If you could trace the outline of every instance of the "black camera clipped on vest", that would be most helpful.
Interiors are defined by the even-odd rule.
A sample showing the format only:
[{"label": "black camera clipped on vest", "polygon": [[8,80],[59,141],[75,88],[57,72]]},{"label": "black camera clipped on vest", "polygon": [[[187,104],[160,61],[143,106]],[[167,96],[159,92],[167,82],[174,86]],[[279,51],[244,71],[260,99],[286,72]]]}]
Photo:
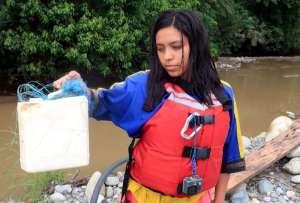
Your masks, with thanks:
[{"label": "black camera clipped on vest", "polygon": [[188,195],[192,195],[196,194],[200,192],[202,188],[202,178],[198,176],[188,176],[190,177],[185,177],[182,184],[182,193]]}]

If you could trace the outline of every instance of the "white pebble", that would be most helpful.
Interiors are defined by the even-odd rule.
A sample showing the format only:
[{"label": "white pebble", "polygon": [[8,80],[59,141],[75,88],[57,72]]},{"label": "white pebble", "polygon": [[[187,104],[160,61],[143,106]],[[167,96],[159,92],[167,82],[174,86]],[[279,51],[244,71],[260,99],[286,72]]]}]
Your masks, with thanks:
[{"label": "white pebble", "polygon": [[251,200],[251,203],[260,203],[260,201],[258,199],[254,198]]},{"label": "white pebble", "polygon": [[280,187],[278,187],[277,186],[276,191],[278,194],[282,194],[283,193],[283,189]]},{"label": "white pebble", "polygon": [[114,193],[114,195],[120,196],[122,192],[122,189],[117,187],[113,189]]},{"label": "white pebble", "polygon": [[121,188],[123,187],[123,182],[119,182],[118,187]]},{"label": "white pebble", "polygon": [[297,157],[290,160],[290,161],[283,166],[283,170],[284,169],[288,172],[292,174],[296,175],[300,174],[300,157]]},{"label": "white pebble", "polygon": [[102,203],[103,199],[104,201],[104,196],[100,194],[98,197],[97,203]]},{"label": "white pebble", "polygon": [[251,145],[251,141],[248,137],[244,136],[242,136],[243,144],[244,148],[249,148]]},{"label": "white pebble", "polygon": [[117,175],[118,177],[120,182],[123,182],[124,178],[124,172],[119,171],[118,173],[117,171]]},{"label": "white pebble", "polygon": [[295,192],[293,191],[287,191],[286,194],[287,197],[290,198],[295,196]]},{"label": "white pebble", "polygon": [[107,177],[105,184],[109,186],[114,186],[118,185],[119,181],[119,180],[118,176],[112,175],[111,175]]},{"label": "white pebble", "polygon": [[300,146],[296,147],[295,149],[290,152],[289,153],[287,156],[289,158],[299,157],[300,155]]},{"label": "white pebble", "polygon": [[72,192],[72,186],[69,184],[65,185],[56,185],[55,188],[55,192],[63,194],[70,193]]},{"label": "white pebble", "polygon": [[112,187],[106,187],[106,197],[110,198],[111,197],[114,195],[114,192]]},{"label": "white pebble", "polygon": [[291,179],[291,182],[298,184],[300,183],[300,175],[295,175],[297,176],[293,176]]},{"label": "white pebble", "polygon": [[65,201],[66,199],[66,198],[63,194],[56,192],[54,193],[50,196],[50,200],[54,202],[56,202]]}]

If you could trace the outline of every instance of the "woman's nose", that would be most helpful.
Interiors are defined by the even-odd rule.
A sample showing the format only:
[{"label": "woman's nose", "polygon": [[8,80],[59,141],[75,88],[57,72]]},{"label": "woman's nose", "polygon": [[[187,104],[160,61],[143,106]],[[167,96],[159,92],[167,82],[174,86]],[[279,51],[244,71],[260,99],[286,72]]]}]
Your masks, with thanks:
[{"label": "woman's nose", "polygon": [[167,60],[171,60],[173,58],[173,54],[171,50],[170,49],[166,49],[164,56],[164,59]]}]

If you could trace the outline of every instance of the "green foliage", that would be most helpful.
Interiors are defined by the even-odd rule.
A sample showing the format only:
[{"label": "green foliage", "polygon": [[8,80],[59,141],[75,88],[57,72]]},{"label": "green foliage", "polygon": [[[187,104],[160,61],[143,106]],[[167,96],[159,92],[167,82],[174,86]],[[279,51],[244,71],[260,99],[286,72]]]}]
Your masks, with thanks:
[{"label": "green foliage", "polygon": [[[206,11],[214,11],[212,16],[210,13],[207,14],[214,18],[214,25],[213,29],[214,31],[213,36],[217,43],[220,51],[218,54],[224,55],[225,54],[231,54],[232,52],[236,52],[240,49],[242,44],[246,41],[248,37],[247,35],[249,31],[254,25],[254,20],[249,15],[247,11],[239,1],[229,0],[224,0],[220,1],[211,1],[210,6]],[[209,26],[212,24],[208,24]]]},{"label": "green foliage", "polygon": [[9,79],[10,84],[17,84],[24,80],[37,80],[48,82],[71,69],[76,69],[83,73],[96,72],[105,77],[122,78],[130,73],[134,72],[147,63],[149,49],[149,38],[152,24],[159,13],[167,9],[174,8],[192,9],[202,16],[209,33],[211,51],[214,57],[219,55],[262,54],[291,54],[300,53],[300,1],[296,0],[209,0],[205,1],[191,0],[187,1],[181,0],[166,0],[162,1],[154,0],[143,1],[129,0],[103,0],[99,1],[93,0],[85,1],[79,0],[75,1],[67,0],[6,0],[0,7],[0,73],[2,78]]},{"label": "green foliage", "polygon": [[[14,77],[27,79],[37,77],[47,80],[52,79],[55,74],[61,69],[65,69],[67,65],[75,67],[82,67],[85,69],[91,68],[91,63],[86,53],[77,48],[77,43],[83,43],[76,37],[82,33],[99,31],[99,27],[92,28],[97,30],[84,30],[80,29],[80,25],[75,22],[88,15],[89,20],[94,20],[88,8],[88,5],[84,2],[76,4],[63,1],[51,1],[47,4],[38,0],[20,1],[8,0],[5,5],[1,5],[1,10],[0,21],[5,23],[1,23],[0,42],[1,50],[7,55],[15,56],[7,63],[4,72],[9,73],[9,69],[14,69]],[[12,82],[14,78],[10,78]]]},{"label": "green foliage", "polygon": [[56,172],[50,172],[38,173],[31,176],[27,178],[26,179],[24,184],[25,184],[26,191],[23,195],[22,199],[27,201],[34,202],[42,202],[42,194],[45,193],[50,183],[56,184],[63,183],[64,179],[64,175],[63,171],[60,171]]},{"label": "green foliage", "polygon": [[300,0],[256,0],[251,2],[247,1],[246,6],[249,11],[256,17],[257,21],[257,25],[255,31],[259,35],[261,40],[256,44],[267,53],[279,54],[283,55],[300,53],[300,40],[299,36],[300,32]]}]

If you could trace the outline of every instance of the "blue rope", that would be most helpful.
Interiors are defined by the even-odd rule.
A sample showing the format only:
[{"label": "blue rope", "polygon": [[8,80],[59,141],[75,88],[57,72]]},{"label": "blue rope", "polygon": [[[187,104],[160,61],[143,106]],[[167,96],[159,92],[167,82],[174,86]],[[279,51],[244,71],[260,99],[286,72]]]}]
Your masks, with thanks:
[{"label": "blue rope", "polygon": [[19,85],[17,89],[17,94],[19,103],[20,102],[26,101],[30,98],[40,98],[45,100],[47,97],[47,93],[51,92],[48,89],[50,85],[44,85],[35,81],[32,81],[25,84]]},{"label": "blue rope", "polygon": [[197,175],[197,171],[196,173],[197,169],[196,154],[197,150],[196,152],[197,140],[197,134],[196,127],[197,129],[196,122],[196,118],[195,116],[193,117],[195,126],[194,129],[194,147],[192,157],[192,172],[193,176],[196,176]]},{"label": "blue rope", "polygon": [[65,97],[78,96],[86,96],[88,97],[86,84],[81,80],[69,80],[64,83],[60,92],[54,96],[50,98],[49,99],[48,94],[52,92],[54,88],[53,87],[53,83],[52,83],[45,85],[36,81],[32,81],[18,86],[17,91],[18,102],[22,102],[27,101],[31,98],[41,98],[42,100],[57,99]]},{"label": "blue rope", "polygon": [[51,97],[51,100],[56,99],[67,97],[78,96],[84,96],[88,97],[87,91],[87,87],[85,83],[81,80],[66,80],[68,81],[64,82],[61,89],[63,90],[58,94],[53,97]]}]

